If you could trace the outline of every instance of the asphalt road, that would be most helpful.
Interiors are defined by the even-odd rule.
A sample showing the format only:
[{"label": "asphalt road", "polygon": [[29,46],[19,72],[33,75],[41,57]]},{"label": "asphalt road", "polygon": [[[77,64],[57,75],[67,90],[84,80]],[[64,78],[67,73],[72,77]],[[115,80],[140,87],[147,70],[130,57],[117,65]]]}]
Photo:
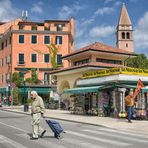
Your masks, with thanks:
[{"label": "asphalt road", "polygon": [[146,135],[142,135],[134,133],[127,133],[123,131],[106,128],[105,127],[93,126],[85,124],[76,123],[61,121],[59,121],[66,132],[65,135],[63,132],[61,139],[59,140],[54,138],[52,132],[48,126],[42,118],[41,124],[47,131],[44,137],[37,140],[30,140],[31,132],[32,134],[31,121],[31,117],[27,115],[15,113],[8,112],[4,111],[0,111],[0,148],[121,148],[119,147],[125,148],[123,147],[130,148],[147,148],[148,146],[148,136]]}]

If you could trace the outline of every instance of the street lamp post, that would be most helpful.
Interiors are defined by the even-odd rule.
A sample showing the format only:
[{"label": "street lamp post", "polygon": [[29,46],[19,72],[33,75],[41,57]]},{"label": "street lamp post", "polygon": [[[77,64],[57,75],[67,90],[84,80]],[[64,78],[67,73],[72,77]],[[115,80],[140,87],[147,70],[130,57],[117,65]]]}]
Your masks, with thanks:
[{"label": "street lamp post", "polygon": [[24,90],[23,94],[23,98],[24,106],[26,104],[26,100],[25,96],[26,86],[25,78],[24,77],[23,86],[23,92]]},{"label": "street lamp post", "polygon": [[28,112],[28,106],[26,96],[26,79],[24,77],[23,86],[23,96],[24,108],[24,112]]},{"label": "street lamp post", "polygon": [[[8,86],[7,84],[8,89],[7,100],[8,106],[10,106],[11,105],[9,101],[11,101],[9,99],[11,95],[11,82],[12,84],[11,79],[11,63],[10,62],[6,63],[8,64],[8,71],[7,76],[8,80],[7,78],[7,82]],[[10,77],[8,77],[8,76],[9,76]]]},{"label": "street lamp post", "polygon": [[25,74],[27,73],[27,69],[24,69],[24,70],[19,73],[21,73],[21,77],[23,77],[24,78],[22,83],[23,89],[23,98],[22,102],[24,106],[24,112],[28,112],[28,108],[29,108],[27,103],[26,92],[26,83]]}]

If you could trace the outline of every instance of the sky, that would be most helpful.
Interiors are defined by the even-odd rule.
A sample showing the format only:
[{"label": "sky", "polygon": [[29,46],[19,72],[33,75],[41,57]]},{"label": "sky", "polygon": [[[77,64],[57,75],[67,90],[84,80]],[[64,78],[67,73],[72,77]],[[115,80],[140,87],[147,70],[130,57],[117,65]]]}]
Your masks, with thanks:
[{"label": "sky", "polygon": [[99,42],[116,47],[116,37],[115,35],[121,9],[123,3],[125,3],[127,10],[133,25],[134,33],[134,51],[139,54],[143,53],[148,56],[148,0],[0,0],[0,22],[4,22],[12,20],[16,18],[20,18],[22,10],[28,10],[28,20],[39,22],[44,22],[44,20],[68,20],[73,16],[75,20],[75,49],[79,49],[79,48],[95,42]]}]

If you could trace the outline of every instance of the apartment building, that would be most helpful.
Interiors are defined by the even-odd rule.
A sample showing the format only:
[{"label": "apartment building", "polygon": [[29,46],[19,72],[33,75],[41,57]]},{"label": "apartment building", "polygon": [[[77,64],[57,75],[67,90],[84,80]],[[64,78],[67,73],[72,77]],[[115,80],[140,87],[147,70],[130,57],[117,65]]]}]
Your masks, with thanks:
[{"label": "apartment building", "polygon": [[7,87],[11,85],[12,74],[15,72],[18,72],[24,75],[24,78],[28,78],[31,77],[31,69],[36,69],[36,72],[40,81],[40,85],[47,85],[49,88],[50,82],[50,71],[54,69],[51,64],[51,56],[48,49],[47,45],[54,43],[58,49],[57,58],[57,64],[62,67],[68,67],[68,61],[62,61],[62,56],[66,55],[71,52],[69,51],[74,48],[74,17],[69,20],[46,20],[43,22],[34,22],[20,19],[16,19],[10,22],[4,22],[0,23],[0,93],[3,93]]}]

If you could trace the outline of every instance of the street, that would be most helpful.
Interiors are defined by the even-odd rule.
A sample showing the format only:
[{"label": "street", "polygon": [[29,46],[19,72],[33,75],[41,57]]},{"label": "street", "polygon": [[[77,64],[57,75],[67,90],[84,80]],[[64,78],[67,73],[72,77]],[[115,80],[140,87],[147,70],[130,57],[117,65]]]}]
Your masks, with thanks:
[{"label": "street", "polygon": [[64,121],[59,121],[64,129],[66,133],[63,133],[60,140],[55,139],[52,132],[48,126],[42,118],[41,124],[47,131],[44,137],[37,140],[30,140],[31,132],[32,134],[31,121],[31,117],[27,115],[3,111],[0,111],[0,148],[117,148],[121,147],[132,148],[147,148],[148,146],[148,135],[144,135],[133,133],[128,133],[124,131],[111,129],[104,127],[98,126],[94,126],[86,124],[75,123]]}]

